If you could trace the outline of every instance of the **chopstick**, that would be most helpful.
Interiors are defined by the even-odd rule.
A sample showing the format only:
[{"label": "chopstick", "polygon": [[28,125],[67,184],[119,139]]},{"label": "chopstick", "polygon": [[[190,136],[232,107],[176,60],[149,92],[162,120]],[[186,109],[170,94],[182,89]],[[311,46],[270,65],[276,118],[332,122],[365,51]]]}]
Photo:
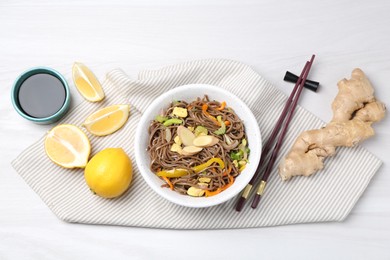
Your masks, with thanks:
[{"label": "chopstick", "polygon": [[266,169],[265,173],[264,173],[254,198],[253,199],[251,207],[256,208],[260,201],[261,196],[263,195],[266,184],[269,176],[271,172],[275,161],[283,142],[283,140],[287,132],[289,124],[291,121],[293,115],[301,93],[310,70],[315,56],[313,55],[310,61],[306,64],[307,66],[306,71],[304,68],[304,74],[299,85],[298,84],[298,89],[296,95],[294,96],[294,100],[288,113],[287,118],[282,130],[281,134],[280,134]]},{"label": "chopstick", "polygon": [[287,120],[283,127],[281,135],[279,137],[263,176],[257,189],[254,199],[252,203],[252,208],[256,208],[264,191],[267,181],[272,169],[274,163],[279,151],[282,144],[283,139],[286,133],[293,114],[299,98],[310,70],[312,64],[314,59],[315,55],[312,55],[311,59],[305,65],[294,87],[276,124],[271,134],[271,135],[263,149],[262,152],[259,164],[254,175],[245,188],[242,193],[236,205],[236,210],[241,211],[245,204],[246,200],[250,194],[252,188],[257,181],[261,174],[260,168],[261,168],[263,164],[265,159],[270,151],[275,139],[279,133],[282,126],[285,120],[287,114]]}]

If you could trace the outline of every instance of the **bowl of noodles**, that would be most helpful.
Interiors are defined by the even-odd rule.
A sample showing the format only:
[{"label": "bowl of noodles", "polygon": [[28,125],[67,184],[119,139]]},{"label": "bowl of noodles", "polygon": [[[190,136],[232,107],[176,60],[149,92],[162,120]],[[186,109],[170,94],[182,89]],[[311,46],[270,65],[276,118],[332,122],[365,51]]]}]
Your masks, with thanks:
[{"label": "bowl of noodles", "polygon": [[146,183],[158,194],[164,198],[178,205],[197,208],[214,206],[227,201],[240,193],[253,176],[257,168],[260,158],[262,146],[261,136],[257,121],[246,104],[233,94],[219,87],[203,84],[193,84],[174,88],[155,99],[143,114],[137,127],[135,138],[135,155],[137,166]]}]

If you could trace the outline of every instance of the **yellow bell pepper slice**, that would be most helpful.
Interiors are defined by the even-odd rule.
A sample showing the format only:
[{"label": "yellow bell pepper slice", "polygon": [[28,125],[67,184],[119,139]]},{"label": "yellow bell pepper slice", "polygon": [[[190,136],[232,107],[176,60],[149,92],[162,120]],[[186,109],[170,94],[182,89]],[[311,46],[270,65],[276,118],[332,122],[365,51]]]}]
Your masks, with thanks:
[{"label": "yellow bell pepper slice", "polygon": [[188,172],[186,169],[173,169],[171,170],[164,170],[157,172],[157,176],[164,177],[172,178],[185,176],[186,174],[187,176]]},{"label": "yellow bell pepper slice", "polygon": [[246,165],[244,165],[240,167],[239,170],[241,173],[246,167]]},{"label": "yellow bell pepper slice", "polygon": [[[165,170],[159,171],[157,172],[157,176],[162,177],[166,177],[171,178],[180,177],[184,176],[188,174],[188,171],[185,169],[173,169],[171,170]],[[213,163],[217,163],[221,169],[225,169],[225,165],[222,159],[218,158],[211,158],[205,163],[199,165],[192,168],[193,169],[195,173],[199,173],[206,169],[208,167]]]},{"label": "yellow bell pepper slice", "polygon": [[218,163],[220,168],[223,169],[225,168],[225,165],[222,159],[218,158],[211,158],[205,163],[199,165],[192,168],[196,174],[204,170],[208,167],[213,163]]}]

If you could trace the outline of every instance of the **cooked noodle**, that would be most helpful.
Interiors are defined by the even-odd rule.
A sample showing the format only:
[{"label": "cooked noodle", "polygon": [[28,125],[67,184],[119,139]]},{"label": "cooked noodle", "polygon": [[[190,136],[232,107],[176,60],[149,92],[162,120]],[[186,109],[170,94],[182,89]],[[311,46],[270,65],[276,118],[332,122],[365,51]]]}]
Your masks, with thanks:
[{"label": "cooked noodle", "polygon": [[[188,116],[183,118],[185,128],[192,127],[203,126],[208,130],[208,134],[216,137],[221,140],[215,145],[205,148],[200,152],[194,155],[186,156],[170,150],[174,142],[174,137],[177,136],[177,129],[178,125],[165,126],[156,120],[152,121],[149,127],[149,137],[148,150],[151,160],[150,167],[152,172],[156,173],[163,170],[184,169],[188,171],[187,175],[181,177],[169,178],[174,190],[184,195],[191,186],[210,191],[214,191],[228,184],[230,180],[229,175],[235,178],[240,174],[239,165],[237,168],[237,162],[233,163],[230,153],[238,150],[238,146],[246,137],[243,123],[233,110],[227,106],[221,110],[216,109],[221,107],[221,103],[217,101],[210,101],[206,95],[190,103],[182,101],[173,102],[161,115],[170,118],[174,107],[179,107],[188,109]],[[218,135],[213,132],[221,128],[201,111],[204,104],[208,105],[207,112],[214,117],[221,116],[223,122],[228,121],[230,122],[226,127],[226,131],[224,135]],[[221,169],[218,164],[214,163],[199,173],[195,173],[192,167],[205,163],[212,158],[221,158],[225,164],[225,168]],[[203,177],[207,177],[211,179],[207,187],[202,187],[198,185],[199,181]],[[163,187],[170,187],[166,183]],[[170,130],[170,135],[165,132]],[[232,169],[228,173],[227,169]]]}]

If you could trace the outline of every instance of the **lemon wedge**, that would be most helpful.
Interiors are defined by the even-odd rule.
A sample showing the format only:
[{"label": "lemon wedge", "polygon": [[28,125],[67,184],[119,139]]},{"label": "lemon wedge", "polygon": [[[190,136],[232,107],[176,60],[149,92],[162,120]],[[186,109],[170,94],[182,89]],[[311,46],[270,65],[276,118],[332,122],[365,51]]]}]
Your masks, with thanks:
[{"label": "lemon wedge", "polygon": [[49,131],[45,139],[44,145],[47,156],[55,163],[63,167],[68,168],[84,168],[87,164],[89,156],[91,149],[90,143],[88,138],[82,130],[77,127],[73,125],[67,124],[63,124],[55,127]]},{"label": "lemon wedge", "polygon": [[91,70],[83,64],[78,62],[75,62],[72,69],[73,80],[76,87],[82,96],[88,101],[95,102],[103,100],[105,96],[101,84]]},{"label": "lemon wedge", "polygon": [[95,135],[100,136],[104,136],[113,133],[122,127],[126,122],[129,116],[130,105],[114,105],[100,109],[89,116],[85,121],[83,125],[89,132]]}]

